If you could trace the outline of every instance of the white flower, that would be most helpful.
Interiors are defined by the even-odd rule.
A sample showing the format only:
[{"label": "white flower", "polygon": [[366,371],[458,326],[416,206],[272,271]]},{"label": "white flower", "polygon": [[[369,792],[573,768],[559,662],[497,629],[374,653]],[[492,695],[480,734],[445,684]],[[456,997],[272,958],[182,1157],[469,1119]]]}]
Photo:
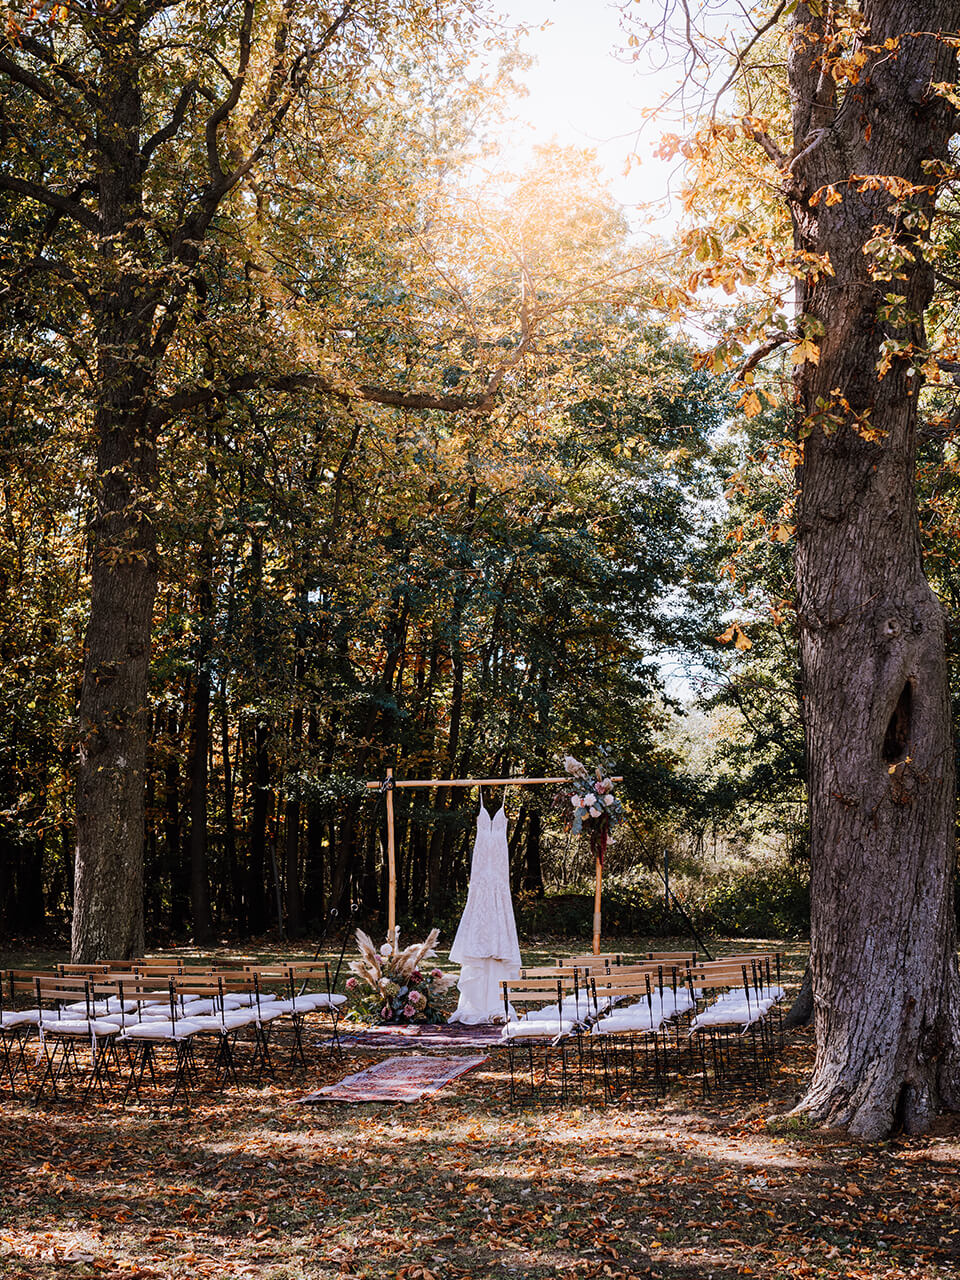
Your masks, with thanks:
[{"label": "white flower", "polygon": [[574,808],[580,808],[582,805],[582,798],[578,795],[573,795],[571,798],[571,803]]},{"label": "white flower", "polygon": [[586,776],[586,769],[583,764],[570,755],[566,755],[563,762],[565,771],[569,774],[577,776]]},{"label": "white flower", "polygon": [[615,801],[613,795],[608,794],[603,797],[603,804],[608,807],[613,805]]},{"label": "white flower", "polygon": [[589,811],[591,816],[595,818],[601,816],[601,809],[595,807],[591,807]]},{"label": "white flower", "polygon": [[597,795],[593,792],[588,792],[583,798],[584,805],[588,807],[593,806],[597,804]]},{"label": "white flower", "polygon": [[379,953],[382,957],[387,958],[391,956],[393,949],[389,941],[385,943],[379,948]]}]

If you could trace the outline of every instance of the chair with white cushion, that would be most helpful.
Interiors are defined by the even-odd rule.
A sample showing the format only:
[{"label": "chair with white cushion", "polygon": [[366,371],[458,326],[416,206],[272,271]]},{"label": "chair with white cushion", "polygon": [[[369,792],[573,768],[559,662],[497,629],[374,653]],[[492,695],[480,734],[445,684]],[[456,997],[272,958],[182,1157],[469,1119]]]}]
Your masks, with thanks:
[{"label": "chair with white cushion", "polygon": [[690,970],[689,979],[693,991],[701,993],[704,1003],[690,1023],[689,1036],[698,1044],[703,1070],[703,1092],[722,1091],[745,1085],[754,1093],[769,1080],[772,1057],[768,1016],[776,1002],[772,997],[760,995],[761,983],[745,962],[719,961]]},{"label": "chair with white cushion", "polygon": [[[54,1098],[59,1098],[58,1081],[87,1076],[83,1099],[95,1088],[105,1101],[104,1082],[109,1078],[109,1064],[112,1059],[119,1068],[115,1044],[118,1030],[115,1024],[95,1015],[98,994],[92,981],[86,978],[65,978],[41,975],[35,978],[34,989],[39,1018],[37,1026],[43,1068],[34,1099],[39,1102],[49,1088]],[[89,1053],[89,1066],[80,1059],[79,1052]]]},{"label": "chair with white cushion", "polygon": [[261,999],[277,999],[283,1021],[288,1021],[292,1030],[290,1065],[307,1068],[303,1035],[309,1014],[317,1014],[330,1029],[330,1037],[327,1046],[338,1059],[342,1057],[338,1028],[341,1010],[346,1001],[346,995],[334,992],[329,963],[320,961],[286,961],[273,965],[245,965],[245,972],[256,974],[261,990]]},{"label": "chair with white cushion", "polygon": [[[112,1022],[117,1028],[116,1046],[125,1050],[128,1064],[128,1076],[123,1098],[124,1105],[132,1092],[140,1102],[147,1073],[154,1087],[158,1085],[159,1050],[173,1050],[173,1078],[169,1102],[174,1104],[181,1095],[188,1099],[190,1084],[196,1081],[197,1071],[192,1042],[197,1030],[185,1015],[173,992],[171,979],[159,974],[143,976],[133,972],[120,975],[113,973],[108,981],[116,991],[116,1010],[104,1014],[104,1021]],[[107,981],[97,984],[98,993],[107,989]]]},{"label": "chair with white cushion", "polygon": [[[587,1080],[585,1069],[583,1032],[586,1024],[596,1013],[595,1005],[590,1005],[586,992],[575,984],[570,971],[566,976],[522,978],[502,983],[505,1017],[501,1038],[507,1047],[510,1076],[510,1103],[515,1106],[522,1097],[541,1100],[554,1095],[553,1070],[559,1066],[558,1099],[561,1106],[565,1105],[574,1083],[578,1084],[581,1094]],[[574,1003],[564,1002],[569,994],[574,994]]]},{"label": "chair with white cushion", "polygon": [[591,1028],[591,1036],[599,1047],[605,1098],[610,1100],[650,1093],[656,1098],[665,1092],[669,1061],[668,1027],[677,1013],[671,986],[664,985],[661,965],[654,970],[629,973],[622,977],[615,970],[604,976],[592,978],[598,1006],[605,999],[609,1005]]},{"label": "chair with white cushion", "polygon": [[213,1008],[207,1012],[195,1014],[193,1005],[186,1005],[186,1014],[200,1036],[212,1036],[217,1044],[213,1063],[220,1086],[230,1081],[239,1087],[238,1050],[241,1033],[250,1032],[251,1052],[245,1065],[259,1084],[264,1074],[274,1075],[269,1049],[268,1030],[271,1022],[283,1015],[274,998],[262,1000],[256,975],[238,971],[223,970],[209,977],[176,977],[171,979],[177,998],[198,997],[203,1006],[212,1000]]},{"label": "chair with white cushion", "polygon": [[37,1035],[42,1011],[35,1006],[25,1007],[25,998],[34,996],[33,975],[25,976],[22,971],[0,971],[0,1078],[8,1079],[12,1093],[16,1095],[16,1077],[26,1066],[26,1043]]}]

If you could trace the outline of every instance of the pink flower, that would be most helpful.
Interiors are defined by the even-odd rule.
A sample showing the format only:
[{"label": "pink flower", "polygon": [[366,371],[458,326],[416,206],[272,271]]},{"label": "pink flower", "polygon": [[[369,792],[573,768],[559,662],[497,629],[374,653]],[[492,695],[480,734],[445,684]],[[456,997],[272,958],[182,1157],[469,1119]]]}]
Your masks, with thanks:
[{"label": "pink flower", "polygon": [[431,971],[430,976],[433,979],[437,979],[443,977],[443,972],[439,968],[435,968],[435,969]]},{"label": "pink flower", "polygon": [[404,1006],[403,1015],[408,1018],[412,1017],[416,1014],[416,1010],[413,1004],[408,1003]]},{"label": "pink flower", "polygon": [[384,1006],[381,1011],[381,1018],[385,1021],[391,1020],[392,1016],[392,1010],[388,1006]]},{"label": "pink flower", "polygon": [[353,990],[357,987],[357,982],[356,978],[352,977],[347,980],[345,985],[347,990]]},{"label": "pink flower", "polygon": [[419,983],[422,979],[422,975],[419,970],[414,970],[411,974],[409,979],[410,983]]}]

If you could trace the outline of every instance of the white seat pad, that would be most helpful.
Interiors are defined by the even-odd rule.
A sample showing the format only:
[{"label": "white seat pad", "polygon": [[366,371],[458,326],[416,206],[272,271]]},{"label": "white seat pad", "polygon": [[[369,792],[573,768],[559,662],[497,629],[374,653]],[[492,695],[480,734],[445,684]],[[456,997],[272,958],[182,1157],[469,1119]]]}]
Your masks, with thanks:
[{"label": "white seat pad", "polygon": [[250,1012],[256,1020],[262,1023],[274,1020],[279,1017],[283,1016],[286,1011],[282,1006],[282,1002],[278,1001],[273,1001],[261,1006],[259,1011],[255,1008],[251,1009]]},{"label": "white seat pad", "polygon": [[[250,993],[225,995],[223,999],[224,1009],[229,1010],[247,1009],[257,1005],[257,996],[251,991]],[[278,997],[273,992],[260,993],[259,999],[261,1007],[265,1004],[276,1001]]]},{"label": "white seat pad", "polygon": [[[121,1001],[115,997],[111,997],[105,1001],[101,1000],[90,1002],[90,1010],[93,1016],[99,1017],[105,1014],[113,1014],[121,1011]],[[88,1007],[86,1001],[77,1001],[63,1006],[65,1012],[86,1016]],[[137,1004],[131,1001],[123,1001],[122,1011],[126,1012],[132,1012],[136,1010]]]},{"label": "white seat pad", "polygon": [[224,1014],[216,1014],[202,1015],[196,1018],[191,1015],[189,1020],[199,1031],[221,1033],[240,1029],[244,1027],[254,1025],[257,1020],[255,1010],[227,1010]]},{"label": "white seat pad", "polygon": [[746,1003],[736,1005],[731,1003],[711,1006],[691,1021],[691,1030],[694,1031],[702,1027],[733,1025],[747,1026],[762,1017],[772,1007],[773,1001],[759,1001],[748,1007]]},{"label": "white seat pad", "polygon": [[346,1002],[347,996],[336,993],[331,994],[323,993],[305,993],[301,996],[297,996],[296,1000],[297,1010],[301,1012],[308,1012],[326,1008],[337,1008]]},{"label": "white seat pad", "polygon": [[517,1021],[508,1023],[504,1026],[501,1034],[503,1039],[522,1038],[554,1038],[561,1035],[569,1034],[576,1030],[579,1024],[575,1020],[566,1018],[540,1019],[533,1020],[525,1018]]},{"label": "white seat pad", "polygon": [[117,1027],[111,1022],[101,1019],[71,1018],[59,1018],[55,1015],[44,1014],[39,1024],[41,1030],[46,1034],[56,1034],[74,1036],[89,1036],[93,1034],[105,1036],[117,1034]]},{"label": "white seat pad", "polygon": [[39,1009],[21,1011],[9,1010],[0,1013],[0,1028],[13,1028],[30,1025],[37,1025],[42,1017]]},{"label": "white seat pad", "polygon": [[627,1032],[643,1033],[658,1030],[666,1019],[656,1010],[631,1008],[612,1013],[600,1019],[591,1030],[593,1034],[600,1035]]},{"label": "white seat pad", "polygon": [[184,1018],[172,1023],[168,1020],[155,1020],[129,1025],[121,1034],[121,1039],[142,1040],[160,1040],[175,1041],[188,1038],[200,1029],[193,1020]]}]

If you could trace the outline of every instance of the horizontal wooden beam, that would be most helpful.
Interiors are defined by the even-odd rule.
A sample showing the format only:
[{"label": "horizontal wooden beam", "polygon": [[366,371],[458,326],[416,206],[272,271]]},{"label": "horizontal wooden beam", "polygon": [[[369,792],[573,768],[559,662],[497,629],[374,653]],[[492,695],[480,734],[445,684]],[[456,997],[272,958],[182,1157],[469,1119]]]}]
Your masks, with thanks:
[{"label": "horizontal wooden beam", "polygon": [[[528,778],[524,777],[468,779],[431,779],[393,780],[394,788],[473,787],[478,786],[525,786],[545,784],[558,784],[576,781],[572,774],[559,777]],[[366,783],[367,789],[380,789],[383,785],[383,780]],[[611,776],[611,781],[616,782],[624,781],[622,775]]]}]

